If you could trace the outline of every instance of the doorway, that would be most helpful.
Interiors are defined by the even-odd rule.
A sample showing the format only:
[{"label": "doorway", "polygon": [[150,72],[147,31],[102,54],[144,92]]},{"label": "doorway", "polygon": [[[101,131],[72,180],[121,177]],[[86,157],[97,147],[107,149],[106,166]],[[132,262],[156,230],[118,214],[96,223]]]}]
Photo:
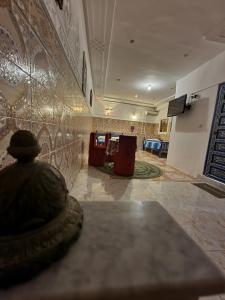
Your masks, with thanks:
[{"label": "doorway", "polygon": [[204,175],[211,178],[221,182],[225,184],[225,83],[219,84],[217,99],[214,115],[212,125],[209,141],[208,150],[205,165],[204,171]]}]

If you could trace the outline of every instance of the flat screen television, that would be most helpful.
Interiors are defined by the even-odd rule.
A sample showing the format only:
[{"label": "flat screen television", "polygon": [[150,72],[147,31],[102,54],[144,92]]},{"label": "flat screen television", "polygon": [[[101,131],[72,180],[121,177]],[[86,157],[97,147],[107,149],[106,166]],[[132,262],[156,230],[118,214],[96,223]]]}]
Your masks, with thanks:
[{"label": "flat screen television", "polygon": [[169,102],[168,111],[167,116],[169,117],[176,116],[182,113],[184,113],[186,105],[187,94],[181,96],[180,97],[173,100]]}]

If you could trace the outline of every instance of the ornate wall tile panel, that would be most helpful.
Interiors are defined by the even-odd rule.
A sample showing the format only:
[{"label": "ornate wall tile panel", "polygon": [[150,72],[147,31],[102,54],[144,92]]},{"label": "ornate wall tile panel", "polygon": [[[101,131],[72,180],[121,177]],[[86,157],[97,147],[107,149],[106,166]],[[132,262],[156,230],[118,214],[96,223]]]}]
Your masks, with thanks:
[{"label": "ornate wall tile panel", "polygon": [[25,0],[27,1],[21,0],[15,0],[14,3],[16,3],[20,9],[23,14],[27,16],[29,16],[30,8],[31,0]]},{"label": "ornate wall tile panel", "polygon": [[54,98],[53,96],[48,89],[48,86],[46,89],[46,87],[35,80],[32,80],[32,85],[31,83],[32,89],[32,110],[33,112],[32,116],[32,120],[36,121],[40,121],[49,123],[53,123],[54,118],[53,113],[54,107],[53,109]]},{"label": "ornate wall tile panel", "polygon": [[32,128],[32,123],[31,121],[23,120],[25,119],[15,118],[15,120],[16,130],[21,129],[27,130],[31,130]]},{"label": "ornate wall tile panel", "polygon": [[52,152],[52,138],[48,129],[48,126],[45,124],[44,123],[40,131],[38,132],[37,137],[37,138],[42,149],[40,155],[40,156],[45,155]]},{"label": "ornate wall tile panel", "polygon": [[[64,52],[63,50],[57,34],[50,20],[42,1],[29,0],[30,2],[30,6],[29,21],[33,30],[34,30],[35,34],[41,42],[44,47],[50,56],[53,60],[61,74],[68,73],[66,72],[71,72],[71,68],[68,68],[68,63],[66,58],[65,60]],[[50,5],[54,4],[55,1],[48,1],[52,3]]]},{"label": "ornate wall tile panel", "polygon": [[[142,143],[144,138],[154,138],[161,139],[164,141],[169,141],[169,132],[165,134],[159,134],[159,124],[152,123],[138,122],[121,120],[106,118],[101,118],[93,117],[92,131],[105,132],[115,132],[121,134],[133,134],[137,135],[138,139],[138,147],[142,148]],[[133,128],[133,132],[131,131],[131,127],[135,127]]]},{"label": "ornate wall tile panel", "polygon": [[[52,19],[59,37],[60,41],[62,44],[67,57],[73,70],[73,71],[81,86],[82,72],[82,59],[81,40],[82,36],[81,29],[80,5],[80,1],[74,0],[64,0],[63,10],[59,10],[59,9],[56,3],[51,3],[47,0],[44,0],[45,4]],[[72,10],[73,16],[71,13]]]},{"label": "ornate wall tile panel", "polygon": [[49,64],[50,66],[50,60],[47,53],[44,48],[39,42],[37,38],[33,35],[32,36],[31,41],[31,46],[32,48],[31,53],[32,57],[31,64],[31,77],[35,79],[41,84],[47,88],[52,85],[51,84],[51,80],[52,82],[54,80],[53,75],[50,71]]},{"label": "ornate wall tile panel", "polygon": [[14,160],[7,155],[6,150],[11,136],[17,129],[29,129],[37,136],[42,149],[38,159],[47,161],[60,169],[66,179],[70,189],[81,167],[83,159],[87,157],[88,142],[92,124],[92,118],[84,115],[88,110],[85,101],[63,50],[59,42],[56,33],[49,20],[41,1],[31,0],[13,0],[6,2],[4,7],[0,5],[0,17],[4,15],[4,18],[0,18],[0,125],[0,169]]},{"label": "ornate wall tile panel", "polygon": [[25,119],[30,119],[31,100],[30,83],[30,79],[29,75],[25,73],[16,65],[12,62],[7,59],[0,53],[0,114],[2,114],[11,117],[17,117]]},{"label": "ornate wall tile panel", "polygon": [[48,130],[49,131],[51,138],[52,136],[52,150],[54,151],[56,147],[55,146],[55,138],[57,133],[60,129],[58,125],[57,124],[53,124],[49,123],[47,124]]},{"label": "ornate wall tile panel", "polygon": [[54,95],[53,98],[54,102],[53,100],[53,122],[59,126],[62,124],[63,107],[64,107],[63,103],[59,100],[64,98],[62,98],[62,97],[58,95]]},{"label": "ornate wall tile panel", "polygon": [[17,65],[23,71],[29,75],[30,73],[30,61],[29,48],[30,50],[29,41],[30,43],[29,36],[30,32],[28,23],[27,23],[25,18],[13,1],[5,7],[0,9],[0,51],[5,57],[7,59]]},{"label": "ornate wall tile panel", "polygon": [[41,122],[37,122],[33,121],[31,123],[31,131],[37,136],[41,129],[43,125]]},{"label": "ornate wall tile panel", "polygon": [[55,163],[55,153],[54,151],[51,155],[51,163],[54,167],[58,168],[57,167]]},{"label": "ornate wall tile panel", "polygon": [[40,160],[48,163],[51,164],[51,155],[52,154],[48,153],[45,155],[40,155],[38,159]]},{"label": "ornate wall tile panel", "polygon": [[62,168],[63,160],[65,159],[64,154],[64,153],[63,149],[59,150],[54,153],[54,165],[60,170]]},{"label": "ornate wall tile panel", "polygon": [[158,124],[148,123],[129,121],[121,120],[106,118],[98,118],[94,117],[93,120],[93,128],[92,126],[93,131],[97,131],[108,132],[106,131],[112,132],[116,132],[126,134],[130,134],[131,132],[131,126],[134,126],[134,130],[133,133],[139,135],[139,134],[146,135],[146,137],[158,137]]},{"label": "ornate wall tile panel", "polygon": [[6,166],[13,161],[14,161],[7,153],[6,149],[9,144],[10,139],[12,135],[16,130],[16,124],[15,119],[7,117],[3,118],[2,116],[0,126],[0,168],[2,168]]},{"label": "ornate wall tile panel", "polygon": [[[43,8],[42,1],[38,1],[30,0],[29,3],[29,13],[28,17],[29,21],[31,27],[42,43],[45,47],[47,49],[49,49],[49,54],[51,54],[54,49],[59,51],[59,57],[61,57],[60,52],[62,51],[61,50],[58,43],[57,42],[57,37],[54,28],[52,28],[51,23],[44,9]],[[20,0],[24,3],[26,1],[22,0]],[[55,53],[54,51],[54,55],[55,57]]]}]

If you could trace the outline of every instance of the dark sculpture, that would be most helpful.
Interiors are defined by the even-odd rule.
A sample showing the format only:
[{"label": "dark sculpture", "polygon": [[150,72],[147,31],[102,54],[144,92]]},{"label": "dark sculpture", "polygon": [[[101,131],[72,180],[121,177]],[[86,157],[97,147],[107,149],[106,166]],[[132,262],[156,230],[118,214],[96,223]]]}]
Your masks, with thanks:
[{"label": "dark sculpture", "polygon": [[47,266],[53,261],[62,256],[68,248],[70,242],[78,236],[82,226],[83,218],[82,210],[77,200],[69,195],[64,178],[58,170],[45,162],[35,161],[35,158],[41,150],[36,138],[31,132],[24,130],[19,130],[12,137],[8,149],[8,153],[18,160],[17,162],[3,169],[0,173],[0,286],[5,287],[30,278]]}]

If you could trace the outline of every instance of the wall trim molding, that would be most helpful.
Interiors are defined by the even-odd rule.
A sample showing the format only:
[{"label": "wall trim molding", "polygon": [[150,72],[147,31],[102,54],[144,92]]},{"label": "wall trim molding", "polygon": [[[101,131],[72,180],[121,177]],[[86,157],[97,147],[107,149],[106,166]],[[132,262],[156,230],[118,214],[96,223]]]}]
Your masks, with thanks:
[{"label": "wall trim molding", "polygon": [[95,113],[94,115],[93,113],[91,117],[93,118],[97,118],[112,119],[123,121],[128,121],[134,123],[132,122],[137,123],[142,123],[155,124],[159,124],[158,122],[146,121],[148,120],[144,121],[136,120],[132,120],[128,118],[124,118],[122,119],[115,116],[107,115],[103,114],[99,114]]},{"label": "wall trim molding", "polygon": [[129,99],[125,99],[114,97],[99,97],[95,99],[98,101],[109,102],[125,104],[144,107],[151,108],[157,109],[156,108],[156,104],[155,106],[154,104],[141,101],[136,101]]}]

